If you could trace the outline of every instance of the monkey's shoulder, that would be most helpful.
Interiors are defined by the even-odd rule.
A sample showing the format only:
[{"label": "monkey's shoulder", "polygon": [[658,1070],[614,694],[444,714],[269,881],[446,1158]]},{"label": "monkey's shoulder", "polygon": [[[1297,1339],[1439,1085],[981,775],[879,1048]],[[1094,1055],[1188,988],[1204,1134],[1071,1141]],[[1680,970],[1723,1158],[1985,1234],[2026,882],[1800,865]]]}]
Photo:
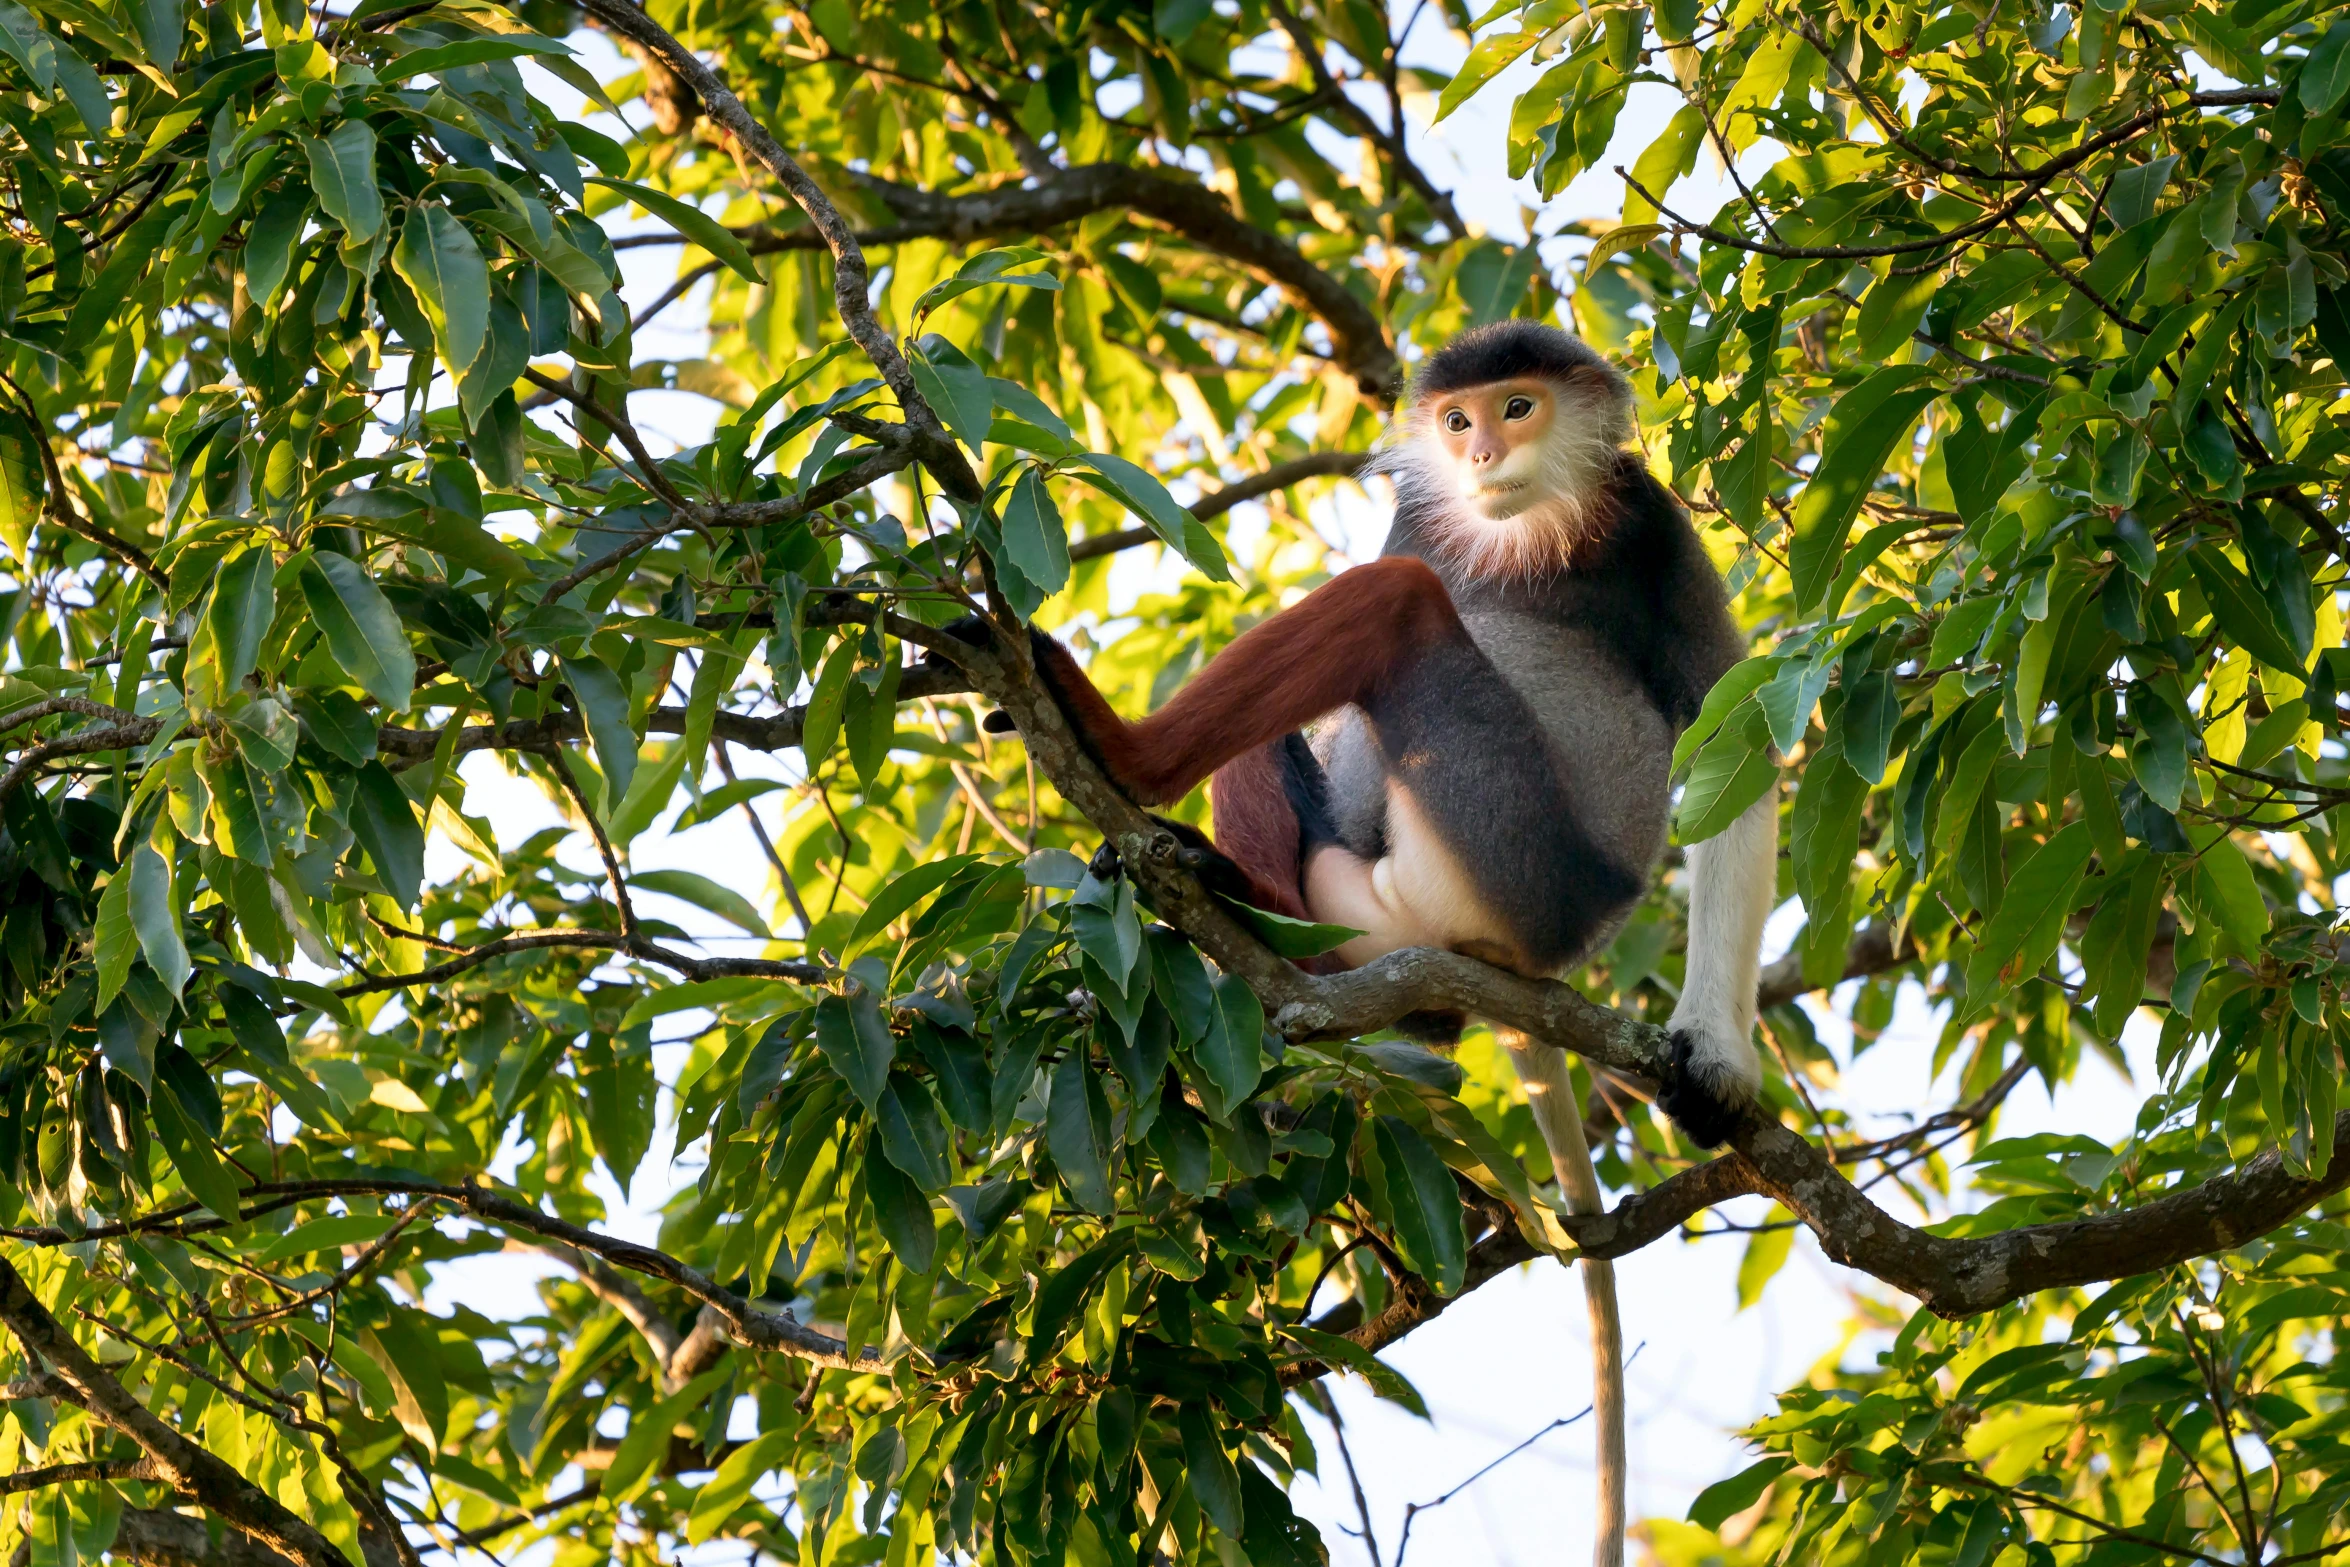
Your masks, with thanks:
[{"label": "monkey's shoulder", "polygon": [[1708,690],[1744,653],[1743,638],[1729,612],[1725,587],[1684,517],[1660,507],[1646,518],[1632,519],[1597,557],[1553,576],[1502,583],[1467,583],[1455,592],[1456,604],[1473,631],[1481,625],[1493,630],[1479,637],[1504,664],[1525,657],[1520,651],[1553,642],[1559,652],[1601,652],[1632,681],[1676,733],[1695,717]]}]

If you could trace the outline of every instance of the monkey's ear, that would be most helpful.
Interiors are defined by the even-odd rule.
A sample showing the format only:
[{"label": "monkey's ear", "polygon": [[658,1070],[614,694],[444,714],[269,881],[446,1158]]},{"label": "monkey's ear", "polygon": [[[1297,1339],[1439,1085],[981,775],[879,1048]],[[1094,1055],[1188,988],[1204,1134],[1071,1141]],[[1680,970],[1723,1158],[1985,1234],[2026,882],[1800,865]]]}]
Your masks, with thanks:
[{"label": "monkey's ear", "polygon": [[983,720],[983,727],[988,733],[999,734],[1016,732],[1016,723],[1008,713],[1000,709],[990,710]]}]

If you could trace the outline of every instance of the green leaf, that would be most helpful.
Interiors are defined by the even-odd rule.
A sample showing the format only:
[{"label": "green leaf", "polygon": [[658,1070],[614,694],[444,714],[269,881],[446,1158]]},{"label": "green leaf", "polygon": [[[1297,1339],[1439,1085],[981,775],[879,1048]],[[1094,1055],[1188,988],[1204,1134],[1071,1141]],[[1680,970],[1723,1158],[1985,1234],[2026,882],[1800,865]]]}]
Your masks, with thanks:
[{"label": "green leaf", "polygon": [[133,849],[124,868],[128,886],[129,916],[148,962],[175,999],[180,995],[193,968],[182,936],[171,867],[149,843],[142,842]]},{"label": "green leaf", "polygon": [[[1659,202],[1664,199],[1673,183],[1691,170],[1705,135],[1705,119],[1694,103],[1680,108],[1662,131],[1638,157],[1631,172],[1634,182]],[[1660,214],[1654,202],[1627,186],[1622,215],[1626,224],[1655,222]]]},{"label": "green leaf", "polygon": [[855,953],[964,867],[985,858],[978,854],[963,854],[921,864],[901,874],[874,896],[843,945],[843,957]]},{"label": "green leaf", "polygon": [[1397,1404],[1424,1420],[1433,1420],[1422,1396],[1411,1382],[1371,1351],[1345,1337],[1303,1325],[1284,1328],[1282,1332],[1329,1365],[1361,1375],[1381,1398]]},{"label": "green leaf", "polygon": [[37,91],[46,95],[54,82],[56,44],[42,29],[38,20],[13,0],[0,0],[0,50],[17,61]]},{"label": "green leaf", "polygon": [[675,1428],[690,1414],[733,1378],[733,1367],[724,1364],[700,1375],[684,1387],[634,1415],[602,1478],[602,1493],[617,1502],[628,1500],[658,1475],[658,1461],[666,1457]]},{"label": "green leaf", "polygon": [[1293,959],[1312,957],[1333,951],[1347,942],[1366,933],[1352,927],[1311,922],[1241,904],[1230,904],[1229,909],[1269,948],[1282,957]]},{"label": "green leaf", "polygon": [[378,726],[363,706],[342,690],[295,691],[293,702],[305,735],[330,754],[357,767],[376,756]]},{"label": "green leaf", "polygon": [[1491,240],[1480,241],[1460,262],[1454,277],[1455,289],[1468,309],[1470,324],[1480,326],[1510,318],[1524,299],[1541,260],[1535,245],[1510,248]]},{"label": "green leaf", "polygon": [[1707,693],[1699,713],[1677,741],[1672,761],[1673,772],[1678,773],[1707,741],[1714,736],[1751,693],[1776,676],[1782,662],[1778,657],[1767,655],[1743,660],[1721,676]]},{"label": "green leaf", "polygon": [[362,1336],[383,1372],[396,1389],[395,1413],[402,1427],[428,1449],[438,1448],[448,1421],[448,1391],[443,1373],[438,1320],[427,1313],[409,1308],[393,1308],[384,1320]]},{"label": "green leaf", "polygon": [[216,1215],[235,1220],[241,1212],[240,1187],[212,1147],[200,1125],[180,1102],[175,1091],[166,1084],[150,1100],[150,1111],[155,1134],[191,1196]]},{"label": "green leaf", "polygon": [[1380,1115],[1372,1124],[1398,1239],[1415,1269],[1444,1295],[1457,1292],[1465,1279],[1466,1243],[1459,1197],[1450,1169],[1420,1131],[1398,1116]]},{"label": "green leaf", "polygon": [[859,987],[853,997],[827,996],[818,1002],[815,1014],[815,1043],[829,1065],[848,1083],[868,1112],[877,1110],[895,1054],[895,1041],[881,1013],[878,999],[869,988]]},{"label": "green leaf", "polygon": [[1906,344],[1936,294],[1941,279],[1938,267],[1912,277],[1886,276],[1875,282],[1861,301],[1857,322],[1857,357],[1863,362],[1882,362]]},{"label": "green leaf", "polygon": [[1435,122],[1440,123],[1476,93],[1480,88],[1535,45],[1543,35],[1538,29],[1490,33],[1474,45],[1459,69],[1445,86],[1438,100]]},{"label": "green leaf", "polygon": [[1062,288],[1058,279],[1045,272],[1012,273],[1010,268],[1048,265],[1054,257],[1048,252],[1021,245],[988,249],[966,260],[953,276],[930,286],[915,302],[913,314],[917,324],[939,306],[978,288],[999,284],[1036,289],[1051,292]]},{"label": "green leaf", "polygon": [[376,182],[375,158],[376,134],[366,120],[347,119],[325,138],[303,138],[303,146],[309,162],[313,185],[320,207],[341,225],[350,244],[371,240],[382,225],[384,213]]},{"label": "green leaf", "polygon": [[2093,838],[2086,822],[2073,822],[2037,848],[2012,875],[1997,912],[1983,926],[1967,968],[1969,1009],[1978,1014],[1999,1001],[1996,986],[2004,972],[2025,976],[2037,970],[2055,948],[2065,919],[2076,903],[2093,849]]},{"label": "green leaf", "polygon": [[1185,1471],[1193,1495],[1210,1521],[1226,1535],[1238,1541],[1244,1529],[1245,1519],[1238,1474],[1215,1429],[1210,1407],[1205,1402],[1187,1401],[1179,1406],[1177,1421],[1184,1451]]},{"label": "green leaf", "polygon": [[2248,953],[2257,953],[2271,926],[2271,917],[2249,861],[2225,826],[2199,825],[2189,828],[2189,838],[2197,850],[2190,883],[2194,904]]},{"label": "green leaf", "polygon": [[250,225],[242,257],[249,297],[256,304],[266,308],[275,298],[286,279],[311,210],[309,194],[296,188],[273,194]]},{"label": "green leaf", "polygon": [[325,1251],[338,1251],[347,1246],[364,1246],[373,1243],[395,1222],[395,1215],[373,1214],[328,1217],[303,1223],[271,1242],[251,1258],[254,1262],[266,1265]]},{"label": "green leaf", "polygon": [[1215,1005],[1204,1034],[1194,1048],[1194,1057],[1221,1097],[1221,1104],[1213,1108],[1218,1119],[1228,1116],[1253,1093],[1262,1075],[1262,1038],[1264,1027],[1262,1007],[1252,990],[1238,976],[1226,974],[1213,982]]},{"label": "green leaf", "polygon": [[674,869],[633,872],[627,879],[631,887],[678,898],[722,918],[746,933],[763,938],[771,937],[771,930],[755,906],[739,893],[695,872]]},{"label": "green leaf", "polygon": [[1761,1299],[1765,1286],[1783,1267],[1791,1254],[1794,1237],[1794,1226],[1777,1207],[1773,1207],[1773,1217],[1782,1221],[1782,1227],[1758,1231],[1750,1236],[1742,1256],[1737,1275],[1739,1308],[1742,1312]]},{"label": "green leaf", "polygon": [[753,284],[765,282],[745,244],[723,226],[689,203],[639,183],[597,175],[588,177],[587,183],[619,191]]},{"label": "green leaf", "polygon": [[220,695],[224,698],[239,689],[254,669],[262,645],[277,612],[274,581],[276,564],[270,547],[261,545],[242,550],[219,570],[207,612],[219,669]]},{"label": "green leaf", "polygon": [[801,740],[807,772],[812,777],[821,763],[828,758],[838,739],[847,685],[854,671],[858,656],[855,641],[845,640],[836,645],[822,667],[811,693],[802,722]]},{"label": "green leaf", "polygon": [[2188,562],[2221,631],[2231,643],[2243,647],[2261,662],[2279,670],[2298,672],[2306,668],[2307,650],[2297,652],[2292,641],[2276,626],[2266,598],[2249,576],[2235,567],[2215,546],[2205,544],[2190,553]]},{"label": "green leaf", "polygon": [[1090,1212],[1107,1216],[1117,1210],[1110,1169],[1111,1137],[1110,1111],[1100,1079],[1083,1049],[1073,1049],[1052,1072],[1047,1113],[1047,1146],[1066,1185],[1081,1207]]},{"label": "green leaf", "polygon": [[1085,453],[1071,463],[1090,472],[1088,480],[1145,521],[1158,536],[1213,581],[1230,581],[1221,545],[1173,498],[1159,478],[1131,462],[1111,454]]},{"label": "green leaf", "polygon": [[232,1033],[244,1053],[246,1068],[271,1088],[308,1127],[331,1133],[343,1129],[321,1091],[291,1058],[280,1025],[258,998],[237,984],[219,984],[213,991]]},{"label": "green leaf", "polygon": [[116,871],[99,899],[94,939],[98,983],[93,1013],[104,1015],[122,990],[138,950],[138,934],[131,918],[130,903],[132,878],[127,863]]},{"label": "green leaf", "polygon": [[638,761],[638,738],[633,726],[631,701],[626,685],[601,659],[590,653],[561,658],[563,675],[578,700],[599,767],[605,778],[605,811],[616,808],[626,794]]},{"label": "green leaf", "polygon": [[1049,596],[1067,585],[1071,569],[1066,528],[1038,469],[1025,469],[1005,503],[1001,526],[1005,547],[1016,569]]},{"label": "green leaf", "polygon": [[310,554],[299,572],[305,601],[333,658],[347,676],[390,711],[406,712],[414,689],[416,667],[414,655],[396,613],[363,564],[344,555],[321,549]]},{"label": "green leaf", "polygon": [[1245,1517],[1244,1546],[1251,1567],[1326,1567],[1330,1556],[1314,1527],[1297,1517],[1286,1494],[1255,1461],[1238,1467]]},{"label": "green leaf", "polygon": [[377,71],[380,81],[394,82],[425,74],[439,75],[467,66],[534,55],[560,57],[572,55],[571,47],[551,39],[527,34],[507,34],[494,37],[474,37],[412,49]]},{"label": "green leaf", "polygon": [[1707,1487],[1694,1500],[1687,1515],[1688,1521],[1706,1530],[1717,1530],[1732,1517],[1749,1509],[1777,1478],[1795,1465],[1792,1457],[1775,1456],[1760,1460],[1736,1475]]},{"label": "green leaf", "polygon": [[1722,832],[1771,789],[1780,772],[1769,751],[1767,725],[1758,705],[1752,717],[1734,728],[1725,724],[1697,754],[1675,815],[1675,835],[1684,845],[1702,842]]},{"label": "green leaf", "polygon": [[875,1114],[885,1158],[925,1192],[943,1191],[953,1176],[948,1156],[948,1134],[934,1096],[922,1079],[908,1074],[891,1073]]},{"label": "green leaf", "polygon": [[30,565],[30,535],[41,515],[46,482],[35,438],[21,416],[10,409],[0,407],[0,543],[5,543],[21,569]]},{"label": "green leaf", "polygon": [[872,1157],[869,1153],[863,1165],[869,1198],[873,1204],[876,1222],[892,1255],[906,1269],[916,1274],[929,1274],[935,1258],[936,1224],[928,1198],[920,1185],[897,1168],[889,1159]]},{"label": "green leaf", "polygon": [[1584,275],[1588,278],[1597,267],[1617,255],[1635,253],[1657,238],[1670,232],[1668,225],[1654,223],[1619,224],[1600,236],[1584,257]]},{"label": "green leaf", "polygon": [[460,374],[478,358],[488,330],[490,283],[487,267],[477,242],[460,221],[444,208],[422,204],[412,207],[392,256],[395,269],[413,292],[429,319],[444,360],[453,373]]},{"label": "green leaf", "polygon": [[792,1430],[770,1430],[736,1448],[720,1464],[710,1480],[694,1494],[686,1534],[688,1545],[698,1545],[714,1537],[749,1497],[758,1480],[787,1462],[797,1435]]},{"label": "green leaf", "polygon": [[2302,107],[2313,117],[2329,114],[2350,90],[2350,18],[2337,17],[2319,42],[2309,50],[2300,70],[2297,91]]},{"label": "green leaf", "polygon": [[359,770],[349,823],[360,847],[365,851],[388,895],[404,910],[415,910],[420,898],[424,868],[425,836],[409,797],[382,762],[372,760]]},{"label": "green leaf", "polygon": [[1936,386],[1915,384],[1930,373],[1916,364],[1885,366],[1842,397],[1828,416],[1822,440],[1823,455],[1794,507],[1791,561],[1799,610],[1810,610],[1823,598],[1843,562],[1845,538],[1866,494],[1883,474],[1893,451],[1912,433],[1921,412],[1940,392]]}]

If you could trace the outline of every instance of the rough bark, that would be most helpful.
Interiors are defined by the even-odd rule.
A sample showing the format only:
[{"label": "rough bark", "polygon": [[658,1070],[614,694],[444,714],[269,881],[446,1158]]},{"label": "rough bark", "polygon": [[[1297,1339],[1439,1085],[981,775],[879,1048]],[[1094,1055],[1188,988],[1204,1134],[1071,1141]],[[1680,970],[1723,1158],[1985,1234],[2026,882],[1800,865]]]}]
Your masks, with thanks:
[{"label": "rough bark", "polygon": [[150,1460],[155,1477],[270,1550],[305,1567],[350,1567],[341,1552],[320,1532],[215,1455],[153,1414],[68,1334],[12,1265],[0,1260],[0,1317],[26,1352],[48,1366],[65,1386],[69,1397],[99,1423],[132,1439]]},{"label": "rough bark", "polygon": [[935,237],[962,244],[1005,234],[1034,235],[1106,210],[1128,210],[1159,223],[1279,288],[1298,307],[1323,322],[1331,334],[1336,362],[1368,397],[1390,404],[1401,389],[1402,366],[1372,303],[1310,261],[1293,244],[1238,217],[1220,194],[1197,182],[1127,165],[1088,164],[1032,181],[954,197],[867,176],[858,179],[900,219],[891,238]]}]

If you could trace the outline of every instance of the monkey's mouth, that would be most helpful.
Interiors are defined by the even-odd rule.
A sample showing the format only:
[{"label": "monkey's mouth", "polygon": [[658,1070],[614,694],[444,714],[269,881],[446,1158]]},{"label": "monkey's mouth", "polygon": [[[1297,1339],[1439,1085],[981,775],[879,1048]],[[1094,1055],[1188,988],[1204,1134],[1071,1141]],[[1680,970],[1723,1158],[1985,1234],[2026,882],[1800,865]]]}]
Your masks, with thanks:
[{"label": "monkey's mouth", "polygon": [[1469,490],[1467,500],[1490,520],[1499,521],[1508,519],[1526,508],[1533,498],[1531,481],[1523,479],[1497,479],[1473,485]]}]

